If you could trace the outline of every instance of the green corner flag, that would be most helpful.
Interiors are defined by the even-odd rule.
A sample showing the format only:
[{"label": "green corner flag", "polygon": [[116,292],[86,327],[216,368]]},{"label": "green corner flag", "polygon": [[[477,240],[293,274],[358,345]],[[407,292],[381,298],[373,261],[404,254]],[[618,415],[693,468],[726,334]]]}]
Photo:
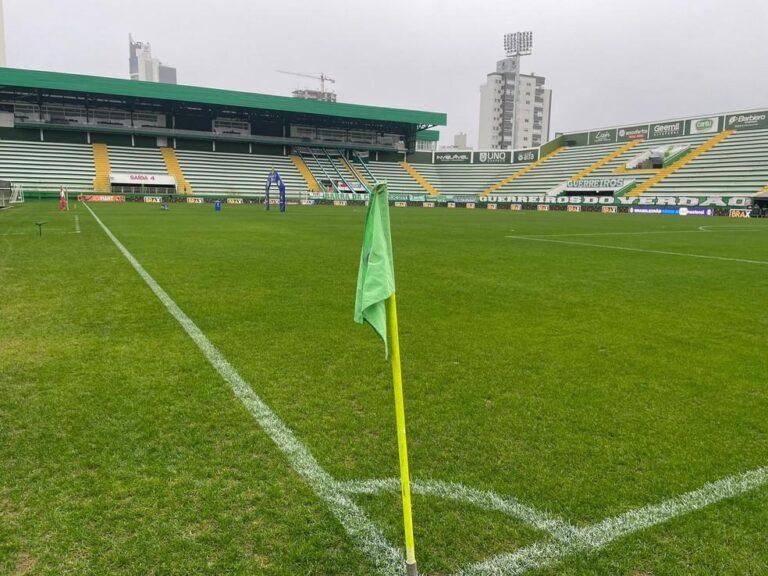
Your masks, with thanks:
[{"label": "green corner flag", "polygon": [[418,576],[415,554],[405,420],[404,398],[401,372],[397,314],[387,186],[386,181],[375,184],[371,192],[366,218],[356,295],[354,320],[359,323],[368,322],[383,340],[388,356],[388,337],[392,345],[391,363],[392,367],[398,447],[406,556],[406,576]]},{"label": "green corner flag", "polygon": [[372,188],[365,223],[364,237],[359,269],[356,296],[354,317],[355,323],[369,323],[385,343],[385,354],[388,354],[387,323],[385,302],[395,291],[395,286],[391,240],[387,186],[386,182],[379,182]]}]

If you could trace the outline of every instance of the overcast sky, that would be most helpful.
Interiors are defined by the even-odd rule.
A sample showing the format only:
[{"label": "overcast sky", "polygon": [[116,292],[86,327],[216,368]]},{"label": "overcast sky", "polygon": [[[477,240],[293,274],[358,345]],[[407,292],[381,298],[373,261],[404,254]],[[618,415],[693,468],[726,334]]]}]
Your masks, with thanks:
[{"label": "overcast sky", "polygon": [[527,0],[461,0],[390,0],[383,2],[332,0],[130,0],[4,0],[8,66],[14,67],[128,78],[128,32],[137,40],[152,42],[153,56],[178,69],[179,83],[282,95],[300,87],[318,87],[315,81],[275,73],[276,69],[325,74],[335,79],[339,101],[446,112],[449,126],[441,129],[441,142],[450,144],[454,133],[467,132],[470,145],[477,146],[480,84],[503,56],[503,33],[531,29],[534,34],[533,55],[523,58],[523,72],[546,76],[546,85],[553,90],[551,133],[715,112],[768,107],[768,0]]}]

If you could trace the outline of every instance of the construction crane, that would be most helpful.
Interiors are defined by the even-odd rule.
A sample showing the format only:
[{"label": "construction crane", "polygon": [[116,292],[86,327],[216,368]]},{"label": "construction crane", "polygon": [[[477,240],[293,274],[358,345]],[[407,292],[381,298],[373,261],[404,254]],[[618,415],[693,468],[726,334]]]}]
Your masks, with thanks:
[{"label": "construction crane", "polygon": [[320,80],[320,86],[321,92],[325,93],[325,82],[336,83],[335,79],[330,78],[322,73],[318,76],[319,75],[314,75],[281,70],[276,70],[276,72],[291,75],[309,78]]}]

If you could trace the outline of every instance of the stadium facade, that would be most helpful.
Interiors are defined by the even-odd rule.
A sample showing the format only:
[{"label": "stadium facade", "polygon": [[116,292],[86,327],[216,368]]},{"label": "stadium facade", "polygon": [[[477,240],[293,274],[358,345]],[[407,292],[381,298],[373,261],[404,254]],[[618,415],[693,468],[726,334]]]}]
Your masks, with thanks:
[{"label": "stadium facade", "polygon": [[0,70],[0,178],[32,195],[56,194],[64,186],[72,193],[93,194],[102,199],[121,201],[177,192],[192,203],[223,196],[236,203],[263,199],[265,182],[274,169],[280,173],[292,201],[321,202],[364,202],[373,183],[387,179],[394,201],[404,205],[508,207],[515,209],[549,209],[625,211],[662,210],[743,215],[750,206],[768,205],[768,110],[749,110],[617,126],[560,134],[540,146],[509,150],[435,150],[440,133],[433,128],[447,123],[443,113],[327,102],[214,89],[5,68]]}]

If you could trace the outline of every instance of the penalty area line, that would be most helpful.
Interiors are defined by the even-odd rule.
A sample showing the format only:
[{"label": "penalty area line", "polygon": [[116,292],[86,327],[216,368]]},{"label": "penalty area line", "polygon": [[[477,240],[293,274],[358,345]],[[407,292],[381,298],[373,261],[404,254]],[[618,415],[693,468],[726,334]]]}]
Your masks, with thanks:
[{"label": "penalty area line", "polygon": [[[578,529],[567,522],[524,504],[512,497],[504,497],[492,491],[485,491],[471,488],[458,483],[435,480],[422,481],[413,479],[411,483],[412,494],[428,496],[469,504],[482,509],[499,512],[522,521],[529,525],[546,532],[559,540],[570,542],[577,536]],[[349,494],[375,494],[383,492],[399,492],[401,488],[399,479],[395,478],[338,482],[339,489]]]},{"label": "penalty area line", "polygon": [[743,259],[737,258],[706,255],[657,250],[626,247],[599,244],[583,242],[577,242],[547,238],[529,236],[507,235],[504,238],[541,242],[554,243],[568,245],[607,249],[644,253],[656,254],[705,259],[761,265],[768,265],[768,261]]},{"label": "penalty area line", "polygon": [[604,520],[588,527],[577,529],[574,539],[569,542],[536,543],[509,554],[504,554],[470,565],[456,572],[453,576],[516,576],[530,570],[546,568],[558,564],[566,557],[579,553],[588,553],[596,551],[618,539],[638,531],[649,528],[697,511],[727,499],[731,499],[768,485],[768,466],[757,469],[709,483],[696,490]]},{"label": "penalty area line", "polygon": [[390,544],[380,530],[348,496],[338,490],[336,482],[320,465],[308,449],[295,434],[257,394],[199,328],[181,309],[98,217],[88,204],[83,204],[108,237],[197,346],[211,365],[230,387],[235,395],[283,454],[296,473],[302,477],[313,490],[325,503],[349,535],[382,576],[401,575],[405,570],[405,559],[401,551]]}]

